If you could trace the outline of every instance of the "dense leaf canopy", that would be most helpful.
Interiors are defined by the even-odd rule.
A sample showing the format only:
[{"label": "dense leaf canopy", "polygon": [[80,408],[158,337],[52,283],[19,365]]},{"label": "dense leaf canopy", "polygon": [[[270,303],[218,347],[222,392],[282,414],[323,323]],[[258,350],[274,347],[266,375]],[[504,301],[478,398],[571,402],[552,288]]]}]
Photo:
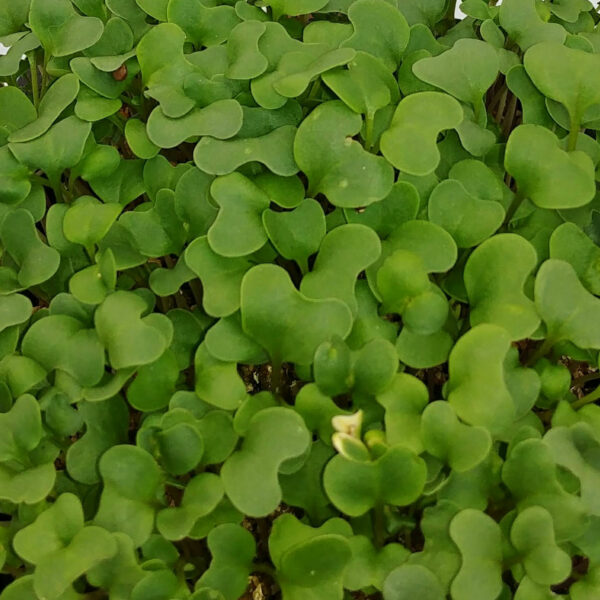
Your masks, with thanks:
[{"label": "dense leaf canopy", "polygon": [[465,0],[458,5],[467,18],[456,20],[454,0],[0,0],[0,84],[0,600],[533,600],[600,599],[600,396],[598,362],[600,343],[600,18],[589,0]]}]

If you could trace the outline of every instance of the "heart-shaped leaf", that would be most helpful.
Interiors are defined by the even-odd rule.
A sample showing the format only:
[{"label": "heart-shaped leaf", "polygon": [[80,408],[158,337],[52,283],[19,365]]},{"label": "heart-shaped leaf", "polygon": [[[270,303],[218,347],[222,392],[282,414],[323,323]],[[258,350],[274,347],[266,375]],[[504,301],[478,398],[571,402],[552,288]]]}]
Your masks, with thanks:
[{"label": "heart-shaped leaf", "polygon": [[428,405],[422,413],[421,424],[421,433],[425,449],[432,455],[446,462],[456,471],[468,471],[485,459],[491,449],[492,441],[488,431],[481,427],[470,427],[460,423],[452,407],[448,402],[437,401]]},{"label": "heart-shaped leaf", "polygon": [[211,187],[211,193],[220,209],[218,214],[208,233],[207,238],[212,250],[219,255],[228,258],[242,257],[250,254],[260,249],[268,239],[262,220],[262,214],[270,205],[269,197],[251,181],[238,173],[233,173],[227,176],[216,178]]},{"label": "heart-shaped leaf", "polygon": [[98,469],[98,461],[105,451],[114,445],[125,443],[127,438],[129,412],[125,402],[118,395],[105,400],[90,402],[81,402],[78,406],[78,412],[85,423],[86,429],[85,434],[69,447],[66,456],[66,464],[69,475],[76,481],[89,485],[97,484],[100,480],[100,475]]},{"label": "heart-shaped leaf", "polygon": [[232,6],[204,4],[201,0],[171,0],[167,5],[167,11],[168,21],[179,25],[185,32],[189,40],[199,47],[206,46],[212,46],[220,44],[229,38],[233,29],[239,22],[239,18]]},{"label": "heart-shaped leaf", "polygon": [[[348,17],[354,28],[354,34],[342,45],[366,52],[380,59],[391,72],[395,71],[399,64],[409,39],[409,27],[401,11],[391,4],[382,0],[359,0],[353,2],[348,11]],[[377,35],[373,35],[373,31],[377,31]]]},{"label": "heart-shaped leaf", "polygon": [[596,315],[600,309],[600,300],[592,295],[580,282],[574,269],[569,263],[556,259],[551,259],[544,262],[538,272],[535,284],[535,300],[537,309],[547,329],[547,339],[552,343],[564,340],[569,340],[581,348],[595,348],[600,347],[600,330],[596,327],[597,319]]},{"label": "heart-shaped leaf", "polygon": [[91,131],[91,123],[85,122],[74,116],[70,116],[54,125],[42,135],[31,141],[8,144],[10,150],[20,162],[26,165],[32,170],[39,169],[43,170],[51,181],[58,182],[61,174],[65,169],[75,166],[82,158],[86,141]]},{"label": "heart-shaped leaf", "polygon": [[317,345],[335,334],[343,338],[350,332],[352,321],[351,311],[346,304],[337,299],[330,298],[321,300],[311,299],[295,289],[287,273],[280,267],[273,265],[257,265],[247,272],[242,281],[241,292],[241,312],[243,329],[268,352],[274,362],[288,361],[303,364],[311,364]]},{"label": "heart-shaped leaf", "polygon": [[443,600],[444,596],[444,591],[437,578],[431,571],[424,567],[419,565],[403,565],[393,570],[386,579],[384,583],[383,594],[385,600],[410,600],[418,595],[421,600]]},{"label": "heart-shaped leaf", "polygon": [[392,102],[397,102],[399,94],[396,83],[384,63],[367,52],[359,51],[351,62],[347,64],[348,69],[334,69],[322,74],[322,80],[343,100],[345,104],[355,112],[364,114],[370,119],[374,119],[375,113]]},{"label": "heart-shaped leaf", "polygon": [[226,258],[214,252],[209,244],[207,236],[196,238],[187,248],[185,254],[186,265],[199,277],[203,284],[203,307],[209,315],[217,317],[225,317],[237,311],[240,305],[240,285],[245,274],[253,264],[244,258]]},{"label": "heart-shaped leaf", "polygon": [[479,121],[483,108],[482,100],[485,93],[494,82],[497,76],[499,68],[498,54],[493,47],[479,40],[467,39],[462,39],[457,41],[451,49],[437,56],[417,61],[413,66],[413,71],[419,79],[444,90],[463,102],[470,104],[475,112],[475,120]]},{"label": "heart-shaped leaf", "polygon": [[378,259],[381,251],[381,246],[378,236],[371,230],[365,226],[357,224],[347,224],[333,229],[323,240],[312,270],[303,277],[299,290],[308,297],[317,299],[336,298],[342,300],[355,315],[358,309],[354,293],[354,288],[358,275]]},{"label": "heart-shaped leaf", "polygon": [[578,150],[567,152],[562,149],[556,136],[550,131],[539,125],[521,125],[512,131],[507,144],[505,158],[505,169],[515,178],[520,196],[530,199],[537,207],[549,209],[562,208],[575,208],[589,203],[595,195],[595,187],[592,162],[588,155]]},{"label": "heart-shaped leaf", "polygon": [[108,232],[120,213],[122,208],[117,204],[103,204],[91,196],[82,196],[73,203],[65,214],[63,225],[63,229],[66,239],[74,243],[80,244],[89,249],[99,242]]},{"label": "heart-shaped leaf", "polygon": [[428,205],[428,214],[430,221],[439,225],[451,234],[460,248],[466,248],[476,246],[488,238],[500,227],[504,220],[505,212],[500,203],[482,200],[470,194],[459,180],[449,179],[438,184],[431,194]]},{"label": "heart-shaped leaf", "polygon": [[326,232],[326,225],[325,216],[319,203],[312,199],[306,198],[297,207],[288,212],[278,212],[271,210],[267,210],[262,213],[263,224],[270,241],[280,254],[288,259],[296,261],[303,273],[308,272],[308,257],[317,252]]},{"label": "heart-shaped leaf", "polygon": [[170,118],[163,113],[161,107],[156,107],[150,115],[147,125],[147,134],[150,141],[157,146],[163,148],[172,148],[177,146],[187,139],[199,136],[211,136],[217,139],[225,139],[233,137],[241,128],[243,115],[240,104],[232,99],[224,99],[213,103],[204,108],[195,108],[182,117],[175,119]]},{"label": "heart-shaped leaf", "polygon": [[568,111],[571,127],[578,130],[588,108],[600,103],[600,96],[597,83],[599,62],[597,55],[567,47],[561,43],[547,41],[536,45],[528,49],[524,58],[524,65],[527,73],[535,85],[546,97],[561,103]]},{"label": "heart-shaped leaf", "polygon": [[[516,415],[515,404],[505,381],[504,361],[510,346],[510,337],[506,330],[496,325],[480,324],[469,331],[458,340],[449,356],[449,379],[446,391],[449,402],[461,419],[470,424],[487,428],[494,435],[499,435],[512,423]],[[477,361],[471,360],[476,355]]]},{"label": "heart-shaped leaf", "polygon": [[459,549],[462,557],[462,563],[459,571],[453,581],[451,587],[451,594],[456,600],[487,599],[497,598],[502,588],[502,582],[501,575],[502,571],[501,532],[497,523],[489,516],[483,512],[472,509],[467,509],[458,513],[451,521],[449,531],[452,539]]},{"label": "heart-shaped leaf", "polygon": [[[278,480],[278,474],[284,461],[303,455],[309,447],[310,435],[301,417],[292,410],[279,407],[265,409],[259,412],[250,420],[241,449],[228,458],[220,471],[226,493],[237,508],[246,514],[258,517],[265,516],[274,510],[281,500],[281,490]],[[256,489],[255,478],[259,478],[261,482],[260,488]]]},{"label": "heart-shaped leaf", "polygon": [[600,294],[599,268],[600,264],[600,248],[579,228],[573,223],[566,222],[555,229],[550,239],[550,258],[566,261],[573,267],[581,281],[589,291],[596,295]]},{"label": "heart-shaped leaf", "polygon": [[262,136],[251,138],[243,138],[231,140],[220,140],[210,137],[203,137],[197,145],[194,151],[194,162],[204,172],[215,175],[223,175],[231,173],[249,162],[254,161],[262,163],[275,174],[285,176],[294,175],[298,170],[294,158],[292,149],[296,130],[294,126],[282,126]]},{"label": "heart-shaped leaf", "polygon": [[[351,558],[351,551],[347,537],[349,533],[344,522],[338,519],[331,519],[318,528],[312,528],[299,522],[291,515],[283,515],[275,521],[269,543],[270,554],[277,570],[277,577],[286,596],[298,600],[308,594],[313,595],[321,594],[340,600],[343,596],[343,574]],[[308,579],[305,573],[309,573]]]},{"label": "heart-shaped leaf", "polygon": [[110,362],[114,368],[119,369],[151,363],[159,358],[170,343],[173,333],[173,326],[166,316],[158,314],[142,316],[146,310],[146,304],[141,297],[131,292],[117,291],[106,298],[96,311],[94,321],[99,338],[107,349]]},{"label": "heart-shaped leaf", "polygon": [[76,319],[65,315],[51,315],[36,322],[33,326],[29,328],[22,342],[22,350],[23,354],[32,358],[49,371],[56,369],[64,370],[75,378],[82,386],[93,386],[99,382],[104,372],[104,349],[94,329],[86,329],[82,323]]},{"label": "heart-shaped leaf", "polygon": [[524,51],[533,45],[542,42],[555,42],[561,44],[566,40],[566,30],[559,23],[547,23],[538,12],[535,0],[509,0],[502,4],[499,13],[500,25],[518,45]]},{"label": "heart-shaped leaf", "polygon": [[534,303],[523,290],[538,260],[533,246],[522,237],[515,234],[499,234],[487,240],[473,252],[467,261],[464,272],[464,280],[471,307],[470,322],[474,326],[480,323],[490,323],[501,326],[508,331],[512,339],[516,340],[528,337],[536,330],[540,322]]},{"label": "heart-shaped leaf", "polygon": [[212,473],[202,473],[192,478],[186,485],[180,506],[162,509],[157,515],[157,527],[161,534],[169,540],[177,540],[187,536],[198,519],[212,512],[224,496],[223,484],[218,476]]},{"label": "heart-shaped leaf", "polygon": [[396,109],[390,127],[381,135],[381,150],[386,159],[396,168],[410,175],[423,176],[433,172],[439,164],[440,154],[437,145],[437,139],[441,131],[458,127],[463,120],[463,111],[459,103],[453,97],[437,92],[421,92],[403,98]]},{"label": "heart-shaped leaf", "polygon": [[339,454],[330,460],[324,471],[323,482],[326,493],[337,508],[349,516],[360,516],[378,504],[384,503],[396,506],[404,506],[412,503],[422,492],[425,483],[426,469],[424,461],[410,450],[401,446],[396,446],[389,449],[376,460],[360,462]]},{"label": "heart-shaped leaf", "polygon": [[238,374],[235,363],[218,360],[209,353],[205,345],[201,344],[197,349],[194,359],[196,378],[195,392],[205,402],[226,410],[233,410],[239,407],[246,396],[245,386]]},{"label": "heart-shaped leaf", "polygon": [[585,529],[585,509],[580,498],[566,491],[557,476],[558,470],[552,451],[548,444],[538,439],[525,439],[515,445],[502,469],[502,479],[516,499],[518,507],[522,510],[528,507],[539,506],[544,508],[551,514],[557,543],[578,537]]},{"label": "heart-shaped leaf", "polygon": [[37,117],[35,120],[31,119],[24,127],[18,128],[9,135],[9,142],[24,142],[32,140],[45,133],[56,120],[65,108],[69,106],[76,98],[80,87],[79,81],[75,75],[71,74],[67,74],[59,78],[56,82],[51,85],[39,104]]},{"label": "heart-shaped leaf", "polygon": [[47,53],[58,57],[70,55],[90,47],[100,39],[103,31],[103,24],[101,20],[95,17],[84,17],[79,14],[69,0],[31,0],[29,19],[29,23],[33,31],[40,40]]},{"label": "heart-shaped leaf", "polygon": [[18,267],[17,280],[22,287],[27,287],[40,284],[52,277],[59,267],[60,257],[59,253],[42,242],[38,235],[33,218],[30,212],[24,209],[18,209],[6,216],[0,227],[0,238],[5,249],[13,259]]},{"label": "heart-shaped leaf", "polygon": [[223,524],[213,529],[208,536],[207,543],[212,556],[211,564],[199,580],[197,584],[199,588],[203,586],[220,591],[224,600],[237,600],[246,588],[248,576],[252,568],[253,559],[256,552],[256,545],[251,533],[238,525],[230,524]]},{"label": "heart-shaped leaf", "polygon": [[98,465],[103,484],[103,489],[94,522],[109,531],[122,532],[130,536],[136,546],[143,544],[151,534],[154,523],[156,489],[160,482],[161,476],[158,466],[150,455],[139,447],[126,445],[116,445],[104,453]]},{"label": "heart-shaped leaf", "polygon": [[316,108],[303,122],[297,133],[294,143],[294,155],[298,165],[307,176],[309,181],[308,195],[312,197],[319,193],[326,195],[330,202],[337,206],[352,208],[369,205],[386,197],[390,191],[393,183],[393,171],[386,161],[367,152],[352,137],[362,129],[362,118],[339,101],[325,103]]},{"label": "heart-shaped leaf", "polygon": [[547,510],[539,506],[532,506],[519,513],[512,525],[510,533],[511,542],[522,556],[523,565],[528,577],[533,581],[542,585],[553,585],[567,578],[571,570],[571,561],[569,555],[557,546],[555,542],[552,517]]}]

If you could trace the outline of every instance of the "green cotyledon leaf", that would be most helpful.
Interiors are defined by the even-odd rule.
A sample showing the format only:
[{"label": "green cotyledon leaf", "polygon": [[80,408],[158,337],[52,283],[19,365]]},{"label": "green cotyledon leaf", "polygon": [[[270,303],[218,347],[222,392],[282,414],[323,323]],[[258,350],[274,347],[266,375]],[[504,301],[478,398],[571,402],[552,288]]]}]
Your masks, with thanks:
[{"label": "green cotyledon leaf", "polygon": [[467,509],[458,513],[451,521],[449,532],[452,539],[458,547],[462,557],[462,564],[451,586],[451,595],[458,600],[469,600],[498,598],[502,585],[502,568],[501,531],[499,525],[489,516],[483,512],[472,509]]},{"label": "green cotyledon leaf", "polygon": [[550,258],[563,260],[572,265],[581,281],[589,291],[596,295],[600,295],[600,282],[598,278],[600,271],[600,247],[596,244],[575,224],[567,222],[557,227],[550,237]]},{"label": "green cotyledon leaf", "polygon": [[410,600],[418,596],[421,600],[443,600],[444,596],[444,591],[435,574],[425,567],[420,565],[404,565],[395,569],[389,574],[384,583],[383,594],[385,600]]},{"label": "green cotyledon leaf", "polygon": [[242,329],[265,349],[274,361],[290,361],[307,365],[312,363],[314,352],[319,344],[332,335],[336,334],[343,338],[349,334],[352,323],[352,314],[350,308],[343,302],[337,298],[317,299],[309,298],[295,289],[287,273],[282,268],[275,265],[258,265],[249,270],[241,281],[241,307]]},{"label": "green cotyledon leaf", "polygon": [[247,163],[256,161],[265,165],[269,170],[278,175],[285,176],[291,176],[298,172],[298,168],[295,162],[292,149],[296,132],[296,128],[290,125],[284,125],[264,135],[257,137],[222,140],[207,136],[202,138],[194,150],[194,163],[204,172],[215,175],[225,175],[231,173]]},{"label": "green cotyledon leaf", "polygon": [[494,48],[482,41],[470,39],[463,39],[457,41],[453,47],[440,55],[420,60],[413,65],[413,71],[421,80],[444,90],[463,102],[471,104],[475,112],[476,121],[482,113],[483,107],[482,99],[485,93],[494,82],[498,73],[499,65],[498,55]]},{"label": "green cotyledon leaf", "polygon": [[505,169],[516,179],[518,192],[522,197],[530,199],[536,206],[547,209],[566,208],[575,208],[590,203],[596,192],[593,164],[589,156],[580,150],[566,151],[562,149],[556,136],[553,132],[539,125],[528,124],[519,126],[511,132],[506,148]]},{"label": "green cotyledon leaf", "polygon": [[232,523],[220,524],[212,530],[207,538],[207,544],[212,556],[211,564],[199,580],[197,585],[198,589],[206,588],[219,591],[225,600],[237,600],[247,587],[248,576],[252,569],[253,561],[256,551],[256,544],[250,532],[238,525]]},{"label": "green cotyledon leaf", "polygon": [[543,263],[538,272],[535,283],[535,300],[537,309],[547,329],[546,337],[552,343],[567,340],[572,342],[581,348],[600,348],[600,330],[597,319],[600,309],[600,300],[588,291],[579,280],[575,271],[569,263],[558,259],[549,259]]},{"label": "green cotyledon leaf", "polygon": [[173,326],[166,316],[155,313],[141,317],[148,307],[141,297],[131,292],[117,291],[107,297],[97,309],[94,319],[98,336],[107,349],[110,362],[113,367],[117,369],[147,364],[159,358],[170,343],[173,333]]},{"label": "green cotyledon leaf", "polygon": [[69,116],[55,124],[39,137],[29,141],[9,143],[9,149],[19,161],[33,170],[42,169],[51,181],[57,181],[64,170],[75,166],[82,158],[86,142],[91,130],[91,123],[85,122],[74,116]]},{"label": "green cotyledon leaf", "polygon": [[580,496],[567,492],[558,476],[559,471],[554,456],[553,448],[543,440],[531,438],[520,441],[516,444],[502,467],[502,479],[513,495],[520,510],[534,506],[543,507],[551,514],[557,543],[576,538],[582,534],[586,527],[587,511]]},{"label": "green cotyledon leaf", "polygon": [[528,49],[524,57],[524,65],[527,73],[535,85],[546,97],[561,103],[567,109],[572,126],[578,129],[587,109],[600,103],[600,94],[598,90],[598,72],[600,64],[598,55],[571,48],[556,42],[544,42],[535,45]]},{"label": "green cotyledon leaf", "polygon": [[470,321],[473,326],[479,323],[493,323],[506,329],[514,340],[526,338],[537,329],[540,319],[532,299],[525,293],[523,289],[537,263],[537,257],[534,247],[524,238],[515,234],[499,234],[490,238],[477,247],[467,261],[464,271],[464,281],[471,306]]},{"label": "green cotyledon leaf", "polygon": [[220,44],[232,36],[232,29],[241,21],[233,6],[205,3],[200,0],[171,0],[167,5],[167,13],[168,21],[179,25],[190,40],[198,46],[214,46]]},{"label": "green cotyledon leaf", "polygon": [[308,297],[318,299],[335,298],[342,299],[355,315],[358,309],[354,293],[357,276],[378,259],[381,251],[381,245],[378,236],[368,227],[358,224],[346,224],[336,228],[326,235],[322,242],[314,265],[310,273],[305,274],[301,282],[300,291]]},{"label": "green cotyledon leaf", "polygon": [[14,142],[24,142],[29,141],[38,137],[46,132],[64,109],[72,103],[78,94],[80,86],[79,81],[74,74],[67,74],[60,78],[52,84],[43,98],[39,105],[37,119],[25,124],[25,126],[12,132],[9,137],[9,141]]},{"label": "green cotyledon leaf", "polygon": [[569,555],[556,544],[552,516],[547,510],[539,506],[532,506],[519,513],[512,525],[510,534],[512,543],[522,556],[523,565],[528,576],[533,581],[542,585],[553,585],[567,578],[571,569],[571,563]]},{"label": "green cotyledon leaf", "polygon": [[297,164],[309,179],[309,196],[313,197],[318,193],[323,193],[334,205],[349,208],[369,205],[386,197],[391,190],[393,183],[393,170],[383,158],[375,156],[365,151],[357,141],[352,137],[362,129],[362,118],[339,101],[332,101],[320,105],[305,119],[299,128],[294,143],[294,154]]},{"label": "green cotyledon leaf", "polygon": [[270,206],[270,200],[266,193],[246,177],[236,172],[225,176],[216,178],[211,186],[211,194],[219,207],[219,211],[215,220],[208,231],[207,239],[212,250],[219,255],[228,258],[234,258],[248,255],[260,249],[267,242],[267,234],[263,225],[262,214]]},{"label": "green cotyledon leaf", "polygon": [[404,506],[412,503],[422,492],[425,483],[426,469],[424,461],[410,450],[401,446],[393,446],[374,461],[361,461],[352,459],[340,454],[333,457],[324,470],[323,483],[326,492],[334,505],[345,514],[351,516],[361,516],[376,505],[384,503],[396,506]]},{"label": "green cotyledon leaf", "polygon": [[[277,478],[283,462],[301,455],[306,451],[310,443],[310,436],[302,418],[293,410],[280,407],[261,409],[250,421],[241,448],[226,460],[221,470],[221,477],[227,494],[235,506],[244,513],[258,517],[265,516],[274,510],[281,500],[282,492]],[[255,485],[257,476],[262,483],[259,491]]]},{"label": "green cotyledon leaf", "polygon": [[554,42],[562,44],[566,37],[566,29],[559,24],[546,22],[538,12],[535,0],[508,0],[500,6],[499,17],[500,25],[519,46],[524,51],[535,44],[543,42]]},{"label": "green cotyledon leaf", "polygon": [[157,146],[163,148],[172,148],[177,146],[187,139],[202,136],[211,136],[217,139],[225,139],[233,137],[241,128],[243,115],[241,105],[233,99],[224,99],[215,102],[204,108],[195,108],[183,116],[173,119],[165,115],[160,107],[156,107],[150,115],[147,125],[147,134],[150,141]]},{"label": "green cotyledon leaf", "polygon": [[[484,323],[476,326],[460,338],[450,353],[449,362],[449,381],[446,393],[449,402],[461,419],[470,424],[487,428],[494,435],[500,435],[511,424],[516,417],[515,403],[505,380],[504,360],[510,347],[510,336],[506,330],[497,325]],[[477,354],[477,361],[471,360]]]},{"label": "green cotyledon leaf", "polygon": [[361,50],[380,59],[391,72],[395,71],[400,63],[402,55],[409,41],[409,29],[408,24],[402,12],[391,3],[380,0],[358,0],[353,2],[348,11],[348,17],[354,28],[354,34],[343,42],[343,46]]},{"label": "green cotyledon leaf", "polygon": [[281,255],[296,262],[305,274],[308,270],[308,258],[318,250],[326,231],[326,218],[321,206],[317,201],[307,197],[296,207],[292,211],[281,212],[270,210],[262,211],[262,221],[269,239]]},{"label": "green cotyledon leaf", "polygon": [[440,132],[458,127],[463,120],[463,111],[458,101],[446,94],[438,92],[420,92],[403,98],[396,109],[389,128],[383,132],[381,139],[381,150],[384,156],[394,167],[410,175],[423,176],[433,172],[439,164],[440,154],[436,144]]},{"label": "green cotyledon leaf", "polygon": [[461,182],[453,179],[449,179],[439,183],[430,196],[428,207],[428,215],[430,220],[447,230],[454,238],[458,246],[463,248],[476,246],[488,238],[502,225],[505,215],[505,211],[499,202],[481,200],[468,192]]},{"label": "green cotyledon leaf", "polygon": [[143,544],[151,534],[154,525],[156,489],[161,481],[161,471],[152,456],[137,446],[123,445],[116,445],[105,452],[99,462],[99,471],[104,485],[98,509],[93,522],[109,531],[125,533],[130,536],[136,546]]},{"label": "green cotyledon leaf", "polygon": [[85,17],[80,15],[69,0],[31,0],[29,19],[29,23],[33,31],[38,36],[47,53],[58,57],[70,55],[90,47],[100,39],[103,31],[103,22],[96,17]]},{"label": "green cotyledon leaf", "polygon": [[330,519],[318,527],[311,527],[301,522],[289,513],[276,519],[269,542],[269,549],[272,560],[276,567],[277,577],[287,598],[298,600],[309,597],[316,598],[320,596],[340,600],[344,593],[344,574],[350,565],[352,550],[350,544],[351,530],[346,522],[337,518]]}]

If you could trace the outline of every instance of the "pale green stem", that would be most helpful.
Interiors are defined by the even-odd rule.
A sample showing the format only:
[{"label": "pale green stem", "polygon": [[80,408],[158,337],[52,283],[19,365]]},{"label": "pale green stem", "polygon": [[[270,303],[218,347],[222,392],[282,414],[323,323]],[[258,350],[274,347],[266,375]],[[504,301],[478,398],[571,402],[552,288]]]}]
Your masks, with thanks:
[{"label": "pale green stem", "polygon": [[574,115],[570,123],[570,129],[568,137],[567,148],[568,151],[573,151],[576,149],[580,127],[580,120],[577,115]]},{"label": "pale green stem", "polygon": [[44,56],[42,72],[42,80],[41,85],[40,100],[43,98],[45,93],[48,86],[48,80],[47,65],[49,58],[48,54],[45,51]]},{"label": "pale green stem", "polygon": [[575,401],[571,405],[571,407],[576,410],[586,405],[594,402],[600,398],[600,385],[596,389],[584,396]]},{"label": "pale green stem", "polygon": [[295,260],[298,265],[303,276],[304,275],[309,271],[308,264],[308,260],[306,257],[302,257]]},{"label": "pale green stem", "polygon": [[28,53],[28,58],[30,66],[30,72],[32,89],[33,101],[35,108],[37,109],[40,100],[39,96],[38,77],[38,71],[35,51],[31,51],[33,52]]},{"label": "pale green stem", "polygon": [[373,522],[374,544],[376,548],[382,548],[385,543],[385,527],[384,506],[382,502],[378,502],[373,509]]},{"label": "pale green stem", "polygon": [[521,205],[524,200],[524,196],[517,191],[513,200],[507,211],[505,216],[504,225],[508,225]]}]

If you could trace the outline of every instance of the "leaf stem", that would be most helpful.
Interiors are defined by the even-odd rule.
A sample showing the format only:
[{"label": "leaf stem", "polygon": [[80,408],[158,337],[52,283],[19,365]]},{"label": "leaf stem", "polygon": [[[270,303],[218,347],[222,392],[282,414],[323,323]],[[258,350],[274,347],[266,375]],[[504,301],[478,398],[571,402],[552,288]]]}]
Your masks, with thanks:
[{"label": "leaf stem", "polygon": [[321,90],[321,80],[319,76],[313,83],[309,92],[308,99],[309,100],[316,100],[316,98]]},{"label": "leaf stem", "polygon": [[596,389],[580,398],[572,403],[571,407],[576,410],[599,399],[600,399],[600,385]]},{"label": "leaf stem", "polygon": [[43,186],[53,188],[52,184],[49,179],[46,178],[36,174],[30,174],[29,177],[30,181],[34,183],[37,183]]},{"label": "leaf stem", "polygon": [[296,261],[300,269],[301,273],[303,276],[307,273],[309,269],[308,264],[308,258],[306,257],[299,257]]},{"label": "leaf stem", "polygon": [[373,526],[374,544],[377,549],[382,548],[385,543],[385,529],[384,508],[384,504],[381,502],[377,502],[373,509],[372,518],[373,516]]},{"label": "leaf stem", "polygon": [[572,381],[572,387],[581,387],[585,383],[600,378],[600,372],[592,372],[594,373],[589,373],[578,378]]},{"label": "leaf stem", "polygon": [[521,205],[525,198],[523,194],[522,194],[517,191],[514,198],[507,211],[505,216],[504,225],[508,226],[510,222]]},{"label": "leaf stem", "polygon": [[44,52],[44,56],[42,72],[42,78],[40,96],[40,100],[42,99],[46,91],[48,84],[48,80],[47,65],[49,58],[47,52]]},{"label": "leaf stem", "polygon": [[38,70],[35,50],[27,54],[30,66],[30,73],[32,90],[33,100],[34,105],[36,109],[38,108],[40,99],[38,81]]},{"label": "leaf stem", "polygon": [[577,115],[573,115],[570,122],[570,127],[567,144],[567,151],[573,151],[576,149],[580,127],[580,120]]}]

